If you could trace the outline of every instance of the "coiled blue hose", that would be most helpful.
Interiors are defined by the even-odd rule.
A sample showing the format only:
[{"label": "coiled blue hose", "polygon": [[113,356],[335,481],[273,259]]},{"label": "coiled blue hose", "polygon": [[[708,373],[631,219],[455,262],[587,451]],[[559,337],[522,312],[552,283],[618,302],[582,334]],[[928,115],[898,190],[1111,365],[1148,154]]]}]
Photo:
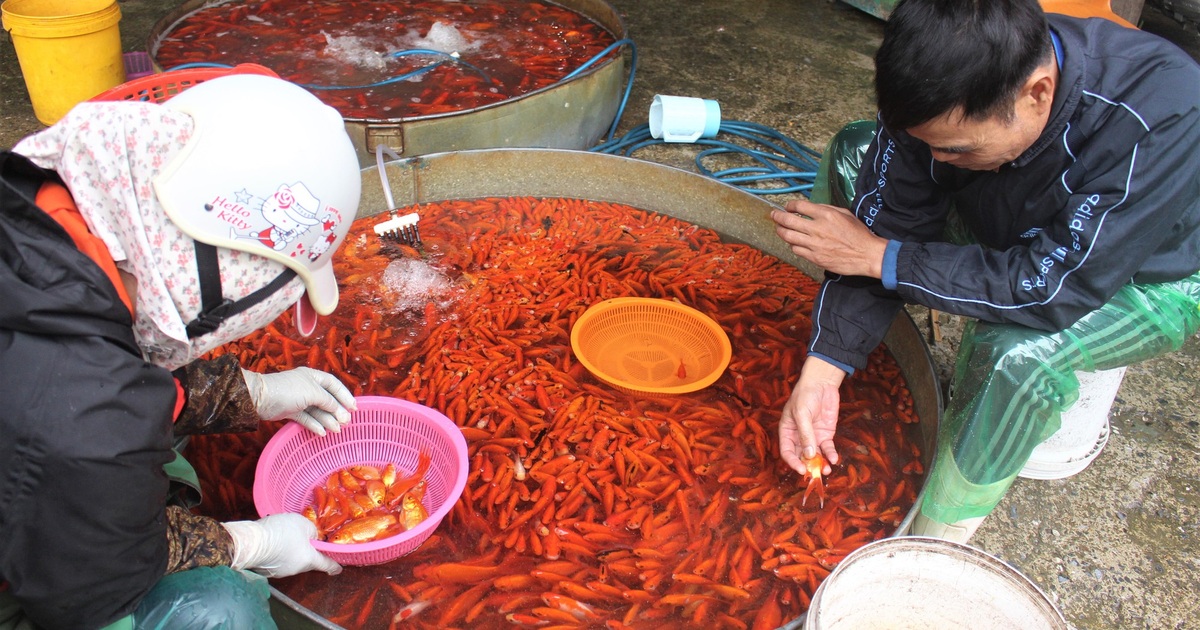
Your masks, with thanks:
[{"label": "coiled blue hose", "polygon": [[[791,139],[774,129],[758,123],[735,121],[721,121],[718,134],[727,134],[748,142],[750,146],[722,140],[701,138],[691,143],[710,147],[699,152],[695,157],[696,168],[702,174],[735,186],[747,192],[759,195],[795,193],[809,194],[813,186],[821,157],[819,153]],[[653,138],[647,123],[630,130],[622,137],[609,140],[591,148],[589,151],[629,156],[638,150],[652,145],[665,144],[665,140]],[[748,158],[756,165],[731,168],[713,171],[703,163],[707,157],[729,154]],[[775,181],[775,186],[763,186]]]}]

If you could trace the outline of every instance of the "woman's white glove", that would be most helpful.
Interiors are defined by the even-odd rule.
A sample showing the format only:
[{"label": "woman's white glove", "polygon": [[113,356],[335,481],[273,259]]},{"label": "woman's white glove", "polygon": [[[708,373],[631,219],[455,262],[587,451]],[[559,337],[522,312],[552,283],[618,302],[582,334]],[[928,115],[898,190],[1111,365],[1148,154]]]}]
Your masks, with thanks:
[{"label": "woman's white glove", "polygon": [[316,434],[324,436],[327,430],[337,432],[351,420],[351,412],[356,409],[355,397],[335,376],[325,372],[304,367],[273,374],[261,374],[242,369],[242,372],[258,414],[264,420],[271,421],[289,418]]},{"label": "woman's white glove", "polygon": [[256,521],[237,521],[222,523],[233,539],[234,544],[232,568],[238,570],[245,569],[269,578],[290,576],[313,570],[319,570],[331,575],[339,574],[343,569],[338,563],[317,551],[309,542],[317,536],[316,526],[303,515],[292,513],[281,513],[268,516]]}]

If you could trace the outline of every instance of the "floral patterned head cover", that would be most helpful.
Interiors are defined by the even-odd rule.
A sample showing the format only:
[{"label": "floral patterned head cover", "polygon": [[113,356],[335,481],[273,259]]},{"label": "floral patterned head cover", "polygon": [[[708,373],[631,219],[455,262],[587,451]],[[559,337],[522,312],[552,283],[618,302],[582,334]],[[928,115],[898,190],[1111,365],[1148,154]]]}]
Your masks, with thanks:
[{"label": "floral patterned head cover", "polygon": [[[221,344],[241,338],[269,323],[304,295],[304,284],[298,277],[260,303],[239,314],[229,317],[212,333],[188,340],[186,326],[202,309],[193,240],[172,223],[155,196],[152,181],[191,137],[193,122],[189,115],[148,102],[99,102],[79,104],[54,126],[23,139],[13,150],[61,176],[91,232],[104,241],[118,268],[138,279],[133,332],[146,360],[173,371]],[[286,267],[267,258],[227,248],[217,248],[223,296],[235,301],[272,282]]]}]

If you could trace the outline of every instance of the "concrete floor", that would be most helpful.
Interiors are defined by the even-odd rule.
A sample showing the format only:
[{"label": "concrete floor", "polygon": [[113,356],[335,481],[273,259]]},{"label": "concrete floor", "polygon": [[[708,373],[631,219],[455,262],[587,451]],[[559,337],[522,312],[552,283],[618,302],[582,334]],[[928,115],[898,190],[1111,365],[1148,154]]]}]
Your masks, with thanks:
[{"label": "concrete floor", "polygon": [[[1200,370],[1200,341],[1194,338],[1180,352],[1130,368],[1112,413],[1113,435],[1101,456],[1083,473],[1064,481],[1019,481],[971,543],[1013,565],[1044,590],[1076,628],[1200,628],[1200,499],[1196,498],[1200,482],[1200,416],[1195,405],[1200,393],[1195,376]],[[644,122],[653,94],[709,97],[720,101],[724,119],[766,123],[809,147],[820,148],[845,121],[873,116],[872,57],[882,35],[882,22],[844,4],[829,0],[609,0],[622,14],[641,55],[636,80],[620,132]],[[11,42],[0,35],[0,145],[7,147],[42,126],[34,119]],[[122,0],[122,37],[126,51],[144,50],[152,23],[179,3],[144,0]],[[1200,34],[1185,30],[1149,6],[1143,13],[1142,28],[1167,37],[1200,59]],[[961,321],[943,321],[943,337],[930,348],[944,386],[956,347]],[[678,148],[638,156],[690,169],[690,150]],[[928,311],[912,308],[913,317],[928,328]]]}]

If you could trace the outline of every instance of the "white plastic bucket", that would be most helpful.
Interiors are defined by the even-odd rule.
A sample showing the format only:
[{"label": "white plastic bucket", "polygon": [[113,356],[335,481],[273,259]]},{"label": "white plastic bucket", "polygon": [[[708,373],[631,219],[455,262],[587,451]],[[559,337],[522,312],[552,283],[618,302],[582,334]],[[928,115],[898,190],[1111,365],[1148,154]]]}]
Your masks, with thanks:
[{"label": "white plastic bucket", "polygon": [[1027,578],[999,559],[973,547],[933,538],[915,537],[895,537],[870,543],[849,554],[823,582],[814,595],[802,626],[806,630],[868,630],[891,629],[936,630],[962,629],[979,630],[1010,630],[1017,628],[1048,630],[1069,630],[1061,613],[1040,589]]},{"label": "white plastic bucket", "polygon": [[1019,476],[1028,479],[1043,480],[1062,479],[1081,472],[1098,456],[1109,438],[1109,415],[1126,372],[1126,366],[1113,369],[1093,372],[1075,372],[1080,384],[1078,401],[1062,412],[1060,429],[1035,448]]}]

